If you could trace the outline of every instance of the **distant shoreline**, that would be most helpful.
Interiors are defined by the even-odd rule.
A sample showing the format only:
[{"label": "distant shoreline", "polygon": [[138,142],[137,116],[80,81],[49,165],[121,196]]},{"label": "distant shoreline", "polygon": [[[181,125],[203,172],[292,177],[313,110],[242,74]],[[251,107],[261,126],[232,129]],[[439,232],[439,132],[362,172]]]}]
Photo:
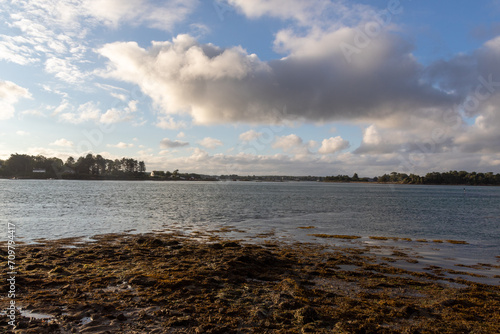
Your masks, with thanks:
[{"label": "distant shoreline", "polygon": [[473,185],[467,184],[443,184],[435,183],[417,184],[410,183],[388,182],[363,182],[355,181],[345,182],[327,181],[323,181],[323,183],[335,183],[350,184],[348,183],[363,184],[392,185],[399,185],[420,186],[461,186],[466,187],[487,186],[500,186],[500,185],[492,184],[477,184]]},{"label": "distant shoreline", "polygon": [[55,157],[49,158],[40,155],[32,156],[16,153],[6,160],[0,160],[0,177],[9,178],[48,179],[109,180],[159,180],[171,181],[188,180],[213,181],[220,180],[273,182],[296,181],[376,183],[389,184],[418,184],[441,185],[500,185],[500,174],[491,172],[472,172],[452,170],[445,172],[429,172],[424,175],[410,174],[398,172],[394,172],[373,177],[361,177],[354,171],[352,176],[346,175],[317,176],[263,175],[259,176],[230,174],[224,175],[211,175],[188,172],[181,172],[177,169],[171,171],[156,170],[147,173],[144,161],[138,161],[132,158],[125,158],[112,160],[98,155],[88,154],[77,159],[69,157],[65,163],[60,159]]},{"label": "distant shoreline", "polygon": [[0,177],[1,180],[55,180],[62,181],[60,180],[69,181],[143,181],[166,182],[226,182],[265,183],[301,183],[305,182],[314,183],[337,184],[355,184],[378,185],[399,185],[422,186],[461,186],[465,187],[488,186],[496,187],[500,185],[496,184],[447,184],[433,183],[419,184],[395,182],[383,182],[369,181],[365,182],[361,181],[332,181],[292,180],[275,181],[271,180],[219,180],[214,178],[210,179],[197,179],[193,180],[185,179],[166,179],[144,178],[111,178],[107,177],[99,178],[54,178],[32,177]]}]

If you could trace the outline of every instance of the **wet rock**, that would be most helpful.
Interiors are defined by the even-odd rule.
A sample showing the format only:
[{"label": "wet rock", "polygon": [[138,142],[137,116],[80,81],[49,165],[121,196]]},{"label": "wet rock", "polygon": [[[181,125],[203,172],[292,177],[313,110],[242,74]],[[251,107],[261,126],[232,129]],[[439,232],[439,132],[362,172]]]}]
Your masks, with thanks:
[{"label": "wet rock", "polygon": [[442,306],[446,306],[447,307],[452,306],[458,304],[458,301],[455,299],[447,299],[445,300],[440,303]]},{"label": "wet rock", "polygon": [[310,306],[306,306],[296,311],[294,315],[295,319],[301,324],[307,324],[315,321],[318,317],[318,315],[315,309]]},{"label": "wet rock", "polygon": [[251,263],[253,261],[251,257],[246,255],[241,255],[243,256],[239,256],[235,258],[235,262],[236,261],[244,263]]},{"label": "wet rock", "polygon": [[55,322],[52,322],[47,325],[49,326],[47,326],[50,331],[54,331],[55,332],[59,329],[60,325],[59,324]]},{"label": "wet rock", "polygon": [[137,244],[141,245],[145,243],[146,241],[147,243],[147,239],[143,237],[139,237],[136,241]]},{"label": "wet rock", "polygon": [[118,260],[119,261],[125,261],[130,259],[131,257],[132,256],[121,254],[120,255],[119,254],[117,258]]},{"label": "wet rock", "polygon": [[287,300],[278,304],[278,308],[281,310],[294,310],[299,308],[303,306],[303,304],[295,300]]},{"label": "wet rock", "polygon": [[166,247],[167,246],[176,246],[180,244],[180,242],[175,240],[169,240],[164,243]]},{"label": "wet rock", "polygon": [[213,243],[215,244],[210,244],[209,247],[213,249],[219,250],[224,248],[223,245],[224,244],[218,243]]},{"label": "wet rock", "polygon": [[160,247],[164,245],[164,244],[161,240],[157,239],[152,239],[147,245],[151,247]]},{"label": "wet rock", "polygon": [[191,317],[189,316],[182,316],[178,317],[174,317],[167,321],[167,326],[178,327],[182,327],[190,325],[191,321]]},{"label": "wet rock", "polygon": [[298,283],[292,279],[288,278],[287,278],[283,280],[278,284],[279,291],[283,291],[283,292],[293,296],[297,294],[297,293],[300,289],[300,287]]},{"label": "wet rock", "polygon": [[131,278],[128,282],[131,284],[139,285],[144,286],[154,286],[157,282],[157,280],[153,278],[145,276],[139,275],[140,276],[135,276]]},{"label": "wet rock", "polygon": [[16,329],[24,329],[28,328],[29,324],[29,322],[25,320],[21,320],[17,322]]},{"label": "wet rock", "polygon": [[458,299],[447,299],[441,302],[440,301],[440,305],[447,307],[452,307],[457,305],[467,307],[471,307],[475,305],[475,304],[470,301],[466,300]]},{"label": "wet rock", "polygon": [[161,240],[159,238],[145,237],[140,237],[136,239],[136,243],[141,246],[144,247],[155,248],[165,246],[165,243]]},{"label": "wet rock", "polygon": [[262,307],[256,307],[250,313],[253,320],[264,319],[265,319],[269,316],[269,312],[266,308]]},{"label": "wet rock", "polygon": [[222,247],[225,248],[241,248],[241,245],[235,242],[224,242],[223,244],[222,242]]},{"label": "wet rock", "polygon": [[399,311],[399,312],[402,316],[407,318],[417,313],[418,311],[419,310],[410,305],[404,305]]}]

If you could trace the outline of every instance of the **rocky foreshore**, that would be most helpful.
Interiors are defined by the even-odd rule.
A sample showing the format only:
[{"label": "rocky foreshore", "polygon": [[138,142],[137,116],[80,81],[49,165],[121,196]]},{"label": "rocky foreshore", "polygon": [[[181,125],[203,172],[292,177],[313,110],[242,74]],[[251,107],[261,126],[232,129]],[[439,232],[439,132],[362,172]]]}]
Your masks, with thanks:
[{"label": "rocky foreshore", "polygon": [[[18,265],[15,283],[17,309],[14,328],[7,314],[9,282],[3,278],[1,306],[0,328],[13,333],[494,333],[500,332],[500,301],[499,286],[475,283],[464,279],[452,279],[425,272],[414,272],[391,266],[390,258],[382,258],[372,255],[367,248],[338,247],[313,244],[287,244],[268,242],[254,244],[214,238],[207,240],[168,234],[142,235],[115,234],[94,237],[95,241],[82,243],[79,239],[69,239],[17,246],[16,253]],[[7,258],[6,248],[3,244],[0,253],[3,259]],[[395,251],[393,256],[402,256]]]}]

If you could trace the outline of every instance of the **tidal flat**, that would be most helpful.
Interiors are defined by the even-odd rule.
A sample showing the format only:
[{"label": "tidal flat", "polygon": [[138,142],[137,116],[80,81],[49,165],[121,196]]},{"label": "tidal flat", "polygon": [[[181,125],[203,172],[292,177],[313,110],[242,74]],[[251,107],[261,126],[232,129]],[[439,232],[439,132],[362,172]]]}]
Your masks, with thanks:
[{"label": "tidal flat", "polygon": [[[356,247],[311,243],[286,243],[268,240],[257,242],[225,239],[214,235],[204,238],[175,234],[125,234],[96,235],[91,241],[75,238],[42,241],[36,244],[20,244],[16,251],[19,264],[16,282],[18,310],[15,329],[11,327],[4,313],[0,318],[0,327],[14,333],[495,333],[500,332],[500,287],[495,284],[486,284],[475,281],[474,266],[462,265],[459,273],[437,266],[430,266],[425,270],[411,270],[396,266],[395,262],[415,263],[420,260],[400,249],[392,248],[391,253],[376,255],[378,244]],[[2,297],[1,308],[5,311],[9,301]],[[8,291],[7,282],[2,279],[1,290]],[[4,258],[6,246],[2,245],[0,252]],[[478,268],[497,266],[477,264]]]}]

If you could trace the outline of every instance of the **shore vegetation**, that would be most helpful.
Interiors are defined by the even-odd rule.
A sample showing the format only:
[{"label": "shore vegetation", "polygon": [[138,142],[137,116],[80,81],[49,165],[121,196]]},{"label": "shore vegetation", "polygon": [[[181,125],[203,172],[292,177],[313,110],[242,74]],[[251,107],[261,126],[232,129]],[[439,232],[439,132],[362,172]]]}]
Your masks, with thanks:
[{"label": "shore vegetation", "polygon": [[374,177],[361,177],[355,172],[352,177],[347,175],[327,176],[282,176],[274,175],[260,176],[252,175],[242,176],[234,174],[230,175],[207,175],[195,173],[182,173],[173,167],[172,171],[154,170],[147,173],[145,162],[131,158],[111,159],[89,153],[78,158],[70,157],[65,161],[55,157],[49,158],[39,155],[35,156],[15,153],[5,160],[0,160],[0,178],[49,179],[47,178],[70,179],[109,180],[107,179],[173,181],[185,180],[196,181],[243,181],[266,182],[310,181],[319,182],[339,182],[407,184],[432,185],[500,185],[500,173],[486,172],[449,171],[445,172],[430,172],[425,175],[410,174],[395,172]]}]

